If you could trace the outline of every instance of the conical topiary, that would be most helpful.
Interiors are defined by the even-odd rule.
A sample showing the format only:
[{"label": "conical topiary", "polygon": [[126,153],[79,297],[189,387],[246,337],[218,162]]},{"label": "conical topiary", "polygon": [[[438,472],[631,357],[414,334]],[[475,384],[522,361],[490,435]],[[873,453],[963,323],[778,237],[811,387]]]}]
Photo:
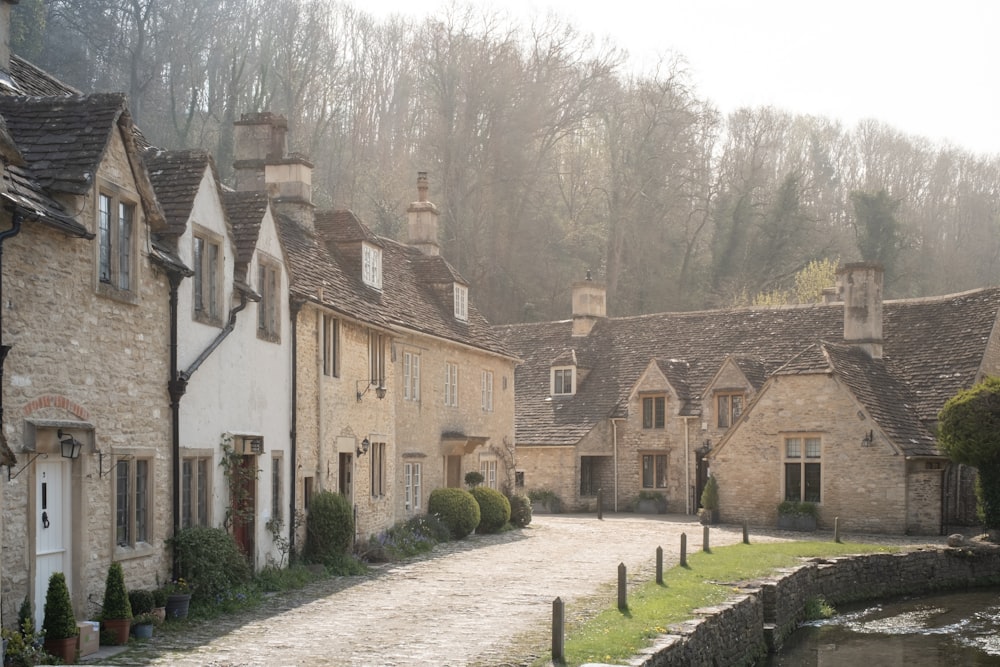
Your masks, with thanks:
[{"label": "conical topiary", "polygon": [[69,639],[76,636],[78,631],[70,597],[64,573],[55,571],[50,577],[45,601],[43,622],[42,626],[47,640]]},{"label": "conical topiary", "polygon": [[102,611],[102,619],[132,619],[132,612],[126,587],[122,568],[120,562],[112,562],[108,569]]}]

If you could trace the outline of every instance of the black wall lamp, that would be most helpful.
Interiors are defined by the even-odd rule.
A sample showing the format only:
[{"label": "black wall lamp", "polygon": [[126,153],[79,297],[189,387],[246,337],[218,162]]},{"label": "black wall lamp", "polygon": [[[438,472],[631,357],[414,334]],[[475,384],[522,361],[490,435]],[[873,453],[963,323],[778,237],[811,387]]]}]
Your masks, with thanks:
[{"label": "black wall lamp", "polygon": [[365,394],[375,385],[375,394],[378,399],[384,399],[387,390],[382,380],[373,379],[368,381],[365,389],[361,391],[360,387],[361,381],[356,381],[356,391],[357,401],[360,402]]},{"label": "black wall lamp", "polygon": [[356,451],[358,457],[362,456],[369,451],[370,446],[370,442],[368,438],[364,438],[359,445]]},{"label": "black wall lamp", "polygon": [[865,434],[861,441],[861,446],[865,448],[871,447],[874,441],[874,435],[872,430]]},{"label": "black wall lamp", "polygon": [[58,429],[57,434],[60,443],[61,453],[62,457],[69,459],[78,459],[82,448],[82,443],[69,433],[64,433],[63,429]]}]

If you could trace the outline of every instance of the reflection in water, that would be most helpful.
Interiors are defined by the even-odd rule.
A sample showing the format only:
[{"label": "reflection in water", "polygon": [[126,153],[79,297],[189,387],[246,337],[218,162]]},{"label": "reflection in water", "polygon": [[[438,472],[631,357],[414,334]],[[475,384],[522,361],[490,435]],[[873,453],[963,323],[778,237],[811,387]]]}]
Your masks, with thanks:
[{"label": "reflection in water", "polygon": [[809,624],[789,637],[781,653],[771,657],[765,664],[774,667],[825,667],[852,665],[859,667],[905,666],[909,667],[972,666],[1000,666],[1000,589],[981,589],[972,591],[896,601],[844,612],[832,619]]}]

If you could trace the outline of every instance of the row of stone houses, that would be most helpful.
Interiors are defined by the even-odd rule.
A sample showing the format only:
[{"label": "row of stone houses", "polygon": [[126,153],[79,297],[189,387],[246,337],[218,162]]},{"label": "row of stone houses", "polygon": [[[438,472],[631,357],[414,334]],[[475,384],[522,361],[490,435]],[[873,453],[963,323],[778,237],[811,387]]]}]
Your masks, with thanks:
[{"label": "row of stone houses", "polygon": [[[97,613],[108,563],[122,562],[129,587],[154,587],[178,572],[166,542],[178,529],[195,525],[223,526],[232,532],[256,568],[286,562],[288,550],[300,546],[311,495],[322,490],[343,493],[355,508],[359,539],[425,510],[431,489],[463,485],[466,472],[479,470],[496,489],[513,483],[513,357],[472,303],[469,283],[438,253],[438,209],[427,199],[427,176],[418,174],[418,195],[408,210],[408,243],[376,236],[349,211],[316,211],[311,201],[311,165],[304,157],[287,154],[285,118],[267,113],[248,114],[236,123],[236,187],[221,184],[211,156],[202,151],[164,151],[147,146],[121,94],[81,94],[6,51],[0,53],[0,155],[3,161],[0,234],[0,344],[4,357],[0,415],[0,465],[7,466],[0,502],[0,614],[8,624],[27,595],[39,621],[49,573],[65,572],[78,618]],[[6,36],[11,2],[2,0],[0,17]]]},{"label": "row of stone houses", "polygon": [[641,496],[662,495],[670,512],[695,513],[709,473],[719,481],[721,520],[774,526],[782,500],[818,502],[820,527],[831,528],[836,517],[845,530],[938,535],[948,525],[975,519],[969,470],[950,464],[935,444],[936,415],[949,397],[1000,371],[1000,289],[988,288],[943,297],[882,302],[882,269],[877,265],[861,263],[843,266],[825,304],[771,308],[748,308],[607,318],[604,286],[589,279],[574,285],[572,320],[499,327],[506,342],[524,361],[517,369],[516,424],[517,463],[527,491],[551,491],[568,509],[594,510],[600,489],[605,509],[633,509]]}]

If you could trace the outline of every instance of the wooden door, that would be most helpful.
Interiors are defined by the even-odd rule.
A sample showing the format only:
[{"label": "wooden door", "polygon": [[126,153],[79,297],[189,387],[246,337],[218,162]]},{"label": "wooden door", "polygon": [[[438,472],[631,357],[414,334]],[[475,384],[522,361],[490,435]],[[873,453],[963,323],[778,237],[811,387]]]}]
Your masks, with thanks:
[{"label": "wooden door", "polygon": [[230,496],[231,503],[233,534],[236,541],[250,562],[254,564],[254,542],[257,487],[257,455],[242,455],[236,462],[232,471]]},{"label": "wooden door", "polygon": [[54,572],[64,572],[68,586],[72,591],[71,572],[71,541],[70,490],[66,484],[70,478],[68,461],[50,459],[36,462],[35,475],[35,526],[34,611],[36,627],[40,629],[44,613],[44,606],[49,578]]}]

